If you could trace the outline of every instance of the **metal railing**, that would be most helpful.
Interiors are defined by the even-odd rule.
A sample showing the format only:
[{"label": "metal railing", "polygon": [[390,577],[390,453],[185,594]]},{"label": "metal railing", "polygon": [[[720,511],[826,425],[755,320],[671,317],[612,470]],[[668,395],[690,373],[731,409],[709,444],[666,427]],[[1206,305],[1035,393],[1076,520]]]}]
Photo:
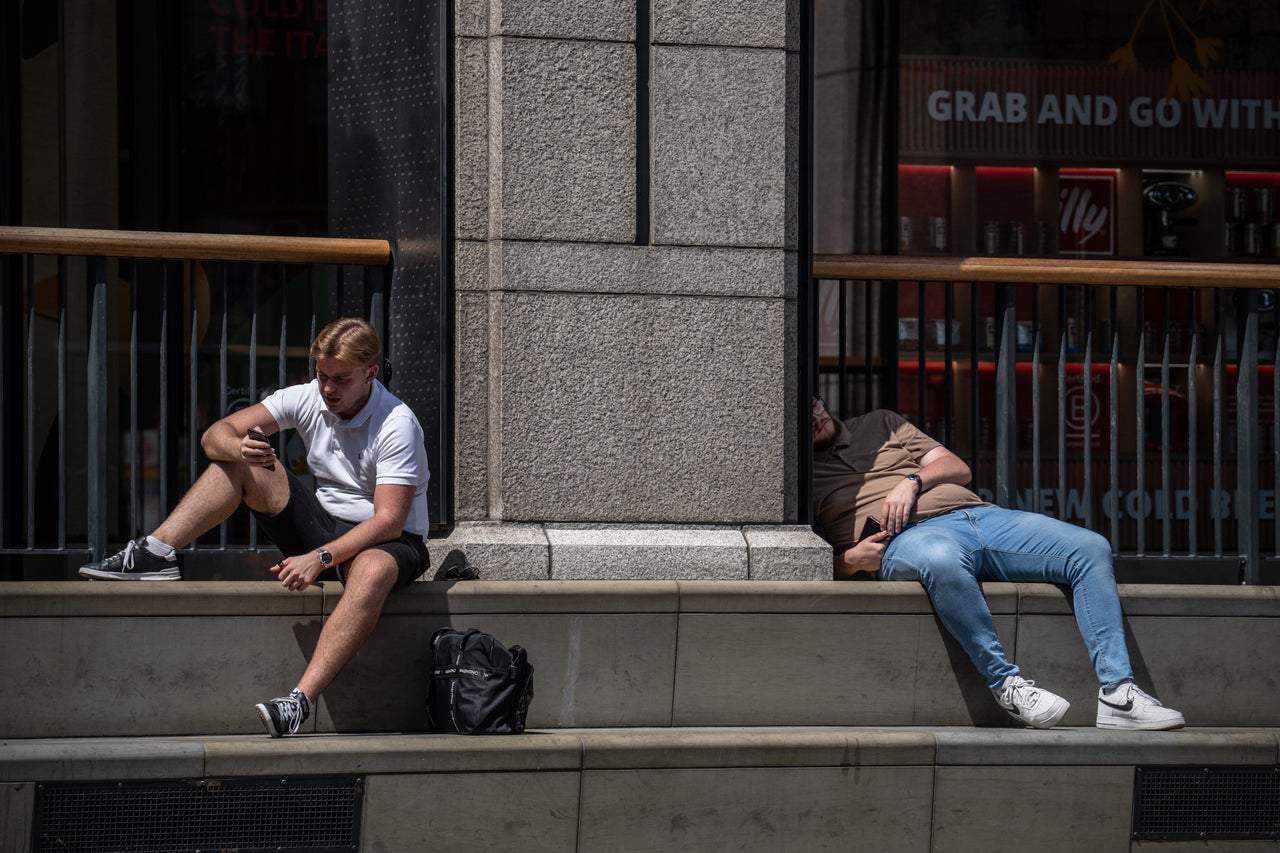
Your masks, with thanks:
[{"label": "metal railing", "polygon": [[[330,306],[351,304],[353,287],[375,325],[385,333],[386,288],[391,251],[387,240],[370,240],[0,227],[0,355],[6,368],[0,389],[0,482],[3,486],[3,511],[0,515],[0,579],[31,575],[32,562],[51,557],[53,572],[36,571],[34,577],[66,577],[73,564],[154,528],[202,471],[197,448],[201,432],[219,417],[256,401],[275,388],[309,378],[308,342],[333,313]],[[224,523],[187,550],[239,553],[257,549],[256,527],[243,513],[237,523]],[[282,459],[299,459],[284,434],[276,438]]]},{"label": "metal railing", "polygon": [[1280,483],[1280,345],[1275,291],[1280,289],[1280,266],[1262,264],[860,256],[816,256],[813,269],[818,390],[842,419],[875,408],[896,408],[967,460],[974,472],[974,488],[993,503],[1047,513],[1107,534],[1117,556],[1163,556],[1166,563],[1188,562],[1173,579],[1189,579],[1210,562],[1231,566],[1239,583],[1260,583],[1265,565],[1280,553],[1275,510]]}]

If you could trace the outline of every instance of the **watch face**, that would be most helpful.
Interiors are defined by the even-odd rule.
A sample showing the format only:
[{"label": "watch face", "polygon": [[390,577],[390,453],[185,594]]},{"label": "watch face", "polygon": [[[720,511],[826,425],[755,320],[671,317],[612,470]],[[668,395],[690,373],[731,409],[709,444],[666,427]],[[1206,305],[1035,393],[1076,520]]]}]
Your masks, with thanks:
[{"label": "watch face", "polygon": [[326,566],[330,566],[333,560],[331,553],[324,549],[317,549],[317,553],[319,554],[322,564]]}]

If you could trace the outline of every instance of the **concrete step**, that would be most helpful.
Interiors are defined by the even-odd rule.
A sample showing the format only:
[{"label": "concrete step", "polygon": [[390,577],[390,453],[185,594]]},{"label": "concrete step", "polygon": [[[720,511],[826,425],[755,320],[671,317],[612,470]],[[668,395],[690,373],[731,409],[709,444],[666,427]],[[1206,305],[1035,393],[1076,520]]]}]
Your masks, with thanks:
[{"label": "concrete step", "polygon": [[[314,732],[410,732],[424,729],[428,641],[440,626],[478,627],[528,650],[537,672],[529,725],[536,728],[743,726],[1008,726],[965,655],[942,629],[918,584],[813,582],[629,581],[496,582],[421,583],[393,596],[371,641],[323,697],[308,729]],[[341,586],[290,594],[272,583],[9,583],[0,588],[0,738],[258,734],[261,728],[252,705],[294,687]],[[1264,727],[1275,725],[1280,704],[1280,600],[1275,587],[1134,585],[1120,587],[1131,651],[1139,681],[1197,726]],[[1026,674],[1074,702],[1065,725],[1092,726],[1097,686],[1065,592],[1049,585],[987,584],[985,590],[1006,648]]]},{"label": "concrete step", "polygon": [[[1087,727],[1044,731],[950,727],[784,727],[549,729],[499,737],[408,734],[310,735],[278,740],[255,736],[16,739],[0,740],[0,850],[27,853],[40,791],[57,784],[105,782],[108,794],[132,780],[182,779],[209,783],[230,779],[353,776],[362,795],[361,849],[387,851],[433,850],[539,851],[805,850],[983,851],[1022,849],[1027,838],[1043,851],[1131,851],[1148,846],[1133,839],[1135,790],[1140,774],[1161,767],[1227,767],[1271,773],[1280,761],[1280,729],[1192,729],[1165,733],[1106,732]],[[1259,848],[1201,840],[1159,844],[1159,851]]]}]

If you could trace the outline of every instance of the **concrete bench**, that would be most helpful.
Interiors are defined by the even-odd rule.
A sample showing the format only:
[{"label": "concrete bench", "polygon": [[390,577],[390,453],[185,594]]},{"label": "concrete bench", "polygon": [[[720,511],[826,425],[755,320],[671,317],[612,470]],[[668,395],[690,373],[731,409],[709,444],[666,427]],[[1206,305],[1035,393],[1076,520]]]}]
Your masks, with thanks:
[{"label": "concrete bench", "polygon": [[[26,853],[41,786],[103,781],[98,797],[112,798],[130,780],[301,779],[349,774],[362,800],[361,849],[526,851],[805,850],[982,851],[1020,849],[1029,837],[1038,851],[1127,851],[1144,846],[1131,841],[1137,769],[1161,765],[1252,769],[1265,776],[1277,765],[1280,737],[1275,730],[1198,730],[1146,733],[1110,732],[1088,728],[1047,731],[959,728],[749,727],[745,728],[561,729],[489,738],[445,735],[311,735],[279,740],[257,736],[0,740],[0,849]],[[264,797],[254,816],[267,820],[290,805]],[[1202,841],[1158,845],[1164,851],[1215,849],[1216,845]]]},{"label": "concrete bench", "polygon": [[[324,696],[307,729],[314,732],[412,732],[424,729],[428,640],[440,626],[477,627],[528,649],[536,670],[532,728],[751,726],[995,726],[1008,724],[959,647],[944,633],[919,585],[886,583],[670,581],[478,582],[420,583],[392,598],[372,640]],[[252,705],[293,687],[341,590],[337,584],[295,595],[269,583],[10,583],[0,589],[0,738],[260,734]],[[1121,586],[1131,651],[1140,682],[1185,714],[1191,726],[1264,727],[1276,725],[1280,689],[1274,663],[1280,656],[1280,598],[1273,587]],[[1064,725],[1092,726],[1097,686],[1066,595],[1053,586],[988,584],[985,590],[1007,649],[1029,676],[1074,702]]]}]

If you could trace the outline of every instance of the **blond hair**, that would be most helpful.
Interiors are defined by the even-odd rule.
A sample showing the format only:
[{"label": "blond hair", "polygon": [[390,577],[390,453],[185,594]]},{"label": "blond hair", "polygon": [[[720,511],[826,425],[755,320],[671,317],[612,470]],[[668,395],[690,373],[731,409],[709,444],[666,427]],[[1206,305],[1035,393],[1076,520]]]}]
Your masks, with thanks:
[{"label": "blond hair", "polygon": [[381,342],[377,331],[367,322],[358,318],[341,318],[330,323],[318,334],[310,348],[310,356],[313,360],[328,359],[336,359],[363,367],[369,366],[377,362],[381,349]]}]

